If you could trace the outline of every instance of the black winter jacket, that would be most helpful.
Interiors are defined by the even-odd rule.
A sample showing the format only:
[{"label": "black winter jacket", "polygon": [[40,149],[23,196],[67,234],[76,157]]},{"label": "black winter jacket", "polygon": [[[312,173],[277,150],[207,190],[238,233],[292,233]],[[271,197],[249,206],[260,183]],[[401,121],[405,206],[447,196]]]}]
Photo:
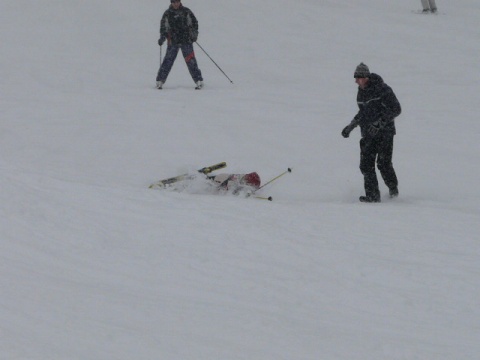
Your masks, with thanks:
[{"label": "black winter jacket", "polygon": [[396,134],[394,119],[401,114],[401,106],[392,89],[383,80],[379,75],[372,73],[365,89],[358,88],[357,101],[359,111],[352,121],[350,126],[355,127],[359,125],[361,129],[362,138],[373,136],[368,132],[368,128],[377,121],[381,123],[382,128],[376,136],[384,134]]},{"label": "black winter jacket", "polygon": [[171,6],[166,10],[162,17],[160,27],[160,32],[161,38],[168,39],[168,44],[176,45],[187,44],[192,44],[198,35],[198,22],[192,11],[188,8],[182,5],[176,10]]}]

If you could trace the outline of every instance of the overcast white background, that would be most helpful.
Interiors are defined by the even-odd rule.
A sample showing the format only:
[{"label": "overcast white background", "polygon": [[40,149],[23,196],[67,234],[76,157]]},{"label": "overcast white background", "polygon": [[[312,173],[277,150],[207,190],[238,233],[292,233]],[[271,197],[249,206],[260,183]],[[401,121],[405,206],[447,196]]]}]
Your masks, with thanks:
[{"label": "overcast white background", "polygon": [[[200,23],[199,42],[235,83],[231,84],[197,46],[196,55],[205,80],[205,89],[197,92],[180,55],[162,91],[154,89],[160,54],[157,43],[159,20],[169,1],[108,1],[0,0],[0,359],[64,359],[275,360],[444,360],[475,359],[480,352],[480,227],[479,114],[480,2],[472,0],[438,1],[439,15],[417,15],[421,1],[262,0],[244,1],[183,0],[194,11]],[[394,162],[399,180],[400,198],[391,201],[382,182],[382,204],[361,204],[357,198],[363,194],[363,180],[359,170],[359,129],[346,140],[339,134],[357,112],[353,70],[362,60],[394,89],[404,111],[397,119]],[[274,197],[274,202],[196,192],[149,191],[150,182],[222,161],[229,163],[226,170],[237,173],[257,171],[264,182],[291,167],[294,171],[261,190],[262,195]]]}]

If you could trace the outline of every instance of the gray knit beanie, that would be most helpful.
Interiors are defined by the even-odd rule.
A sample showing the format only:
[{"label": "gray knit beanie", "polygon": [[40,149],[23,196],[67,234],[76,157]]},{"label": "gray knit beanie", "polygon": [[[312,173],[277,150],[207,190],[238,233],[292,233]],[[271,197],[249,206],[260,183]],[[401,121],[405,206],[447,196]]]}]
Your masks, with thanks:
[{"label": "gray knit beanie", "polygon": [[370,72],[368,66],[362,62],[356,68],[354,74],[354,78],[367,78],[370,76]]}]

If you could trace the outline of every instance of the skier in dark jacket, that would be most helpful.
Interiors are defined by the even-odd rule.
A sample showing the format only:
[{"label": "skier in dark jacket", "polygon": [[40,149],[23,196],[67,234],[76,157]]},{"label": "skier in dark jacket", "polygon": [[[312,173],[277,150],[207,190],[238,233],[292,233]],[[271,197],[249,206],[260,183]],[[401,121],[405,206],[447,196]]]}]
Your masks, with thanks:
[{"label": "skier in dark jacket", "polygon": [[193,46],[198,37],[198,22],[192,11],[188,8],[183,6],[180,0],[171,0],[171,4],[162,17],[160,27],[160,39],[157,41],[160,47],[167,39],[167,52],[158,72],[156,80],[157,88],[162,89],[177,56],[179,50],[181,50],[192,78],[196,85],[196,89],[201,89],[203,86],[203,78],[195,57]]},{"label": "skier in dark jacket", "polygon": [[361,202],[380,202],[381,198],[375,168],[375,162],[388,189],[391,198],[398,196],[398,182],[392,162],[394,136],[396,132],[394,119],[401,114],[401,106],[392,89],[383,80],[379,75],[371,73],[365,64],[361,63],[354,72],[355,82],[359,85],[357,99],[359,111],[350,124],[343,129],[342,136],[348,138],[350,133],[355,127],[360,126],[361,132],[360,149],[361,147],[360,169],[364,177],[364,184],[366,195],[359,198]]}]

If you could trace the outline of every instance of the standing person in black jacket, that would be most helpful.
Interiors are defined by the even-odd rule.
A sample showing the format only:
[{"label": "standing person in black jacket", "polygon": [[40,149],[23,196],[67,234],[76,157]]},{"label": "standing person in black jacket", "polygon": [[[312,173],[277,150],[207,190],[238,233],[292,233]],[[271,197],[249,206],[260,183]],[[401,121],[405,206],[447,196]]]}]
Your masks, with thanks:
[{"label": "standing person in black jacket", "polygon": [[394,120],[401,112],[401,106],[393,91],[383,80],[379,75],[370,72],[366,64],[360,63],[353,74],[358,87],[357,100],[359,111],[350,124],[343,129],[342,136],[348,138],[350,133],[356,126],[360,126],[361,131],[360,150],[361,148],[360,169],[364,177],[364,184],[366,195],[360,197],[360,202],[380,202],[381,198],[375,168],[375,162],[388,189],[391,198],[398,196],[398,182],[392,162],[394,136],[396,132]]},{"label": "standing person in black jacket", "polygon": [[157,41],[160,47],[167,39],[167,52],[158,72],[156,80],[157,89],[162,89],[165,82],[174,63],[180,49],[181,50],[191,76],[196,85],[196,89],[201,89],[203,86],[203,78],[197,63],[193,47],[193,43],[197,41],[198,35],[198,22],[192,11],[188,8],[183,6],[180,0],[171,0],[171,4],[162,17],[160,27],[160,39]]}]

